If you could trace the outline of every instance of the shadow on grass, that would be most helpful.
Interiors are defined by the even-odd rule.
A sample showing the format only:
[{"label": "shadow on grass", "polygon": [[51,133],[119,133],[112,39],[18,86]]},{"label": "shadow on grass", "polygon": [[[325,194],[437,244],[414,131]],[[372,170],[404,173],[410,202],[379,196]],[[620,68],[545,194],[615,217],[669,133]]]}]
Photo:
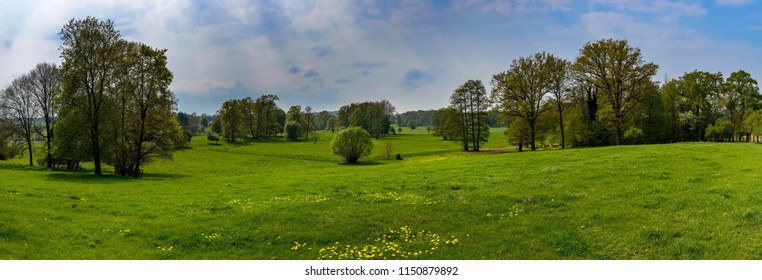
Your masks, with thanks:
[{"label": "shadow on grass", "polygon": [[189,177],[190,176],[182,174],[164,173],[144,173],[140,179],[153,180],[162,180],[177,179]]},{"label": "shadow on grass", "polygon": [[93,174],[92,171],[81,170],[77,171],[65,171],[59,170],[55,172],[47,174],[48,179],[54,181],[58,181],[76,183],[100,184],[129,181],[137,181],[141,180],[156,181],[176,179],[188,177],[189,175],[164,173],[144,173],[140,178],[136,179],[129,176],[119,176],[112,174],[105,174],[98,176]]},{"label": "shadow on grass", "polygon": [[104,175],[96,176],[90,171],[72,171],[60,172],[61,171],[53,173],[47,174],[48,179],[54,181],[75,183],[96,184],[101,184],[119,182],[134,180],[133,178],[129,177],[122,177],[108,174]]},{"label": "shadow on grass", "polygon": [[353,163],[349,163],[345,161],[342,162],[338,164],[342,166],[374,166],[383,165],[387,163],[375,161],[365,162]]}]

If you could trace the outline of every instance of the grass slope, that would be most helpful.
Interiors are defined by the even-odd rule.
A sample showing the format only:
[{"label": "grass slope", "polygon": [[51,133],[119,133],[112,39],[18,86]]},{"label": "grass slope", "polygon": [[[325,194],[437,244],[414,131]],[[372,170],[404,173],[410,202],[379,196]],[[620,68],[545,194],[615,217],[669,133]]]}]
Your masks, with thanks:
[{"label": "grass slope", "polygon": [[[190,149],[176,153],[174,161],[158,161],[145,167],[145,177],[137,180],[112,176],[94,177],[89,170],[71,172],[25,167],[23,159],[0,163],[0,259],[359,259],[762,259],[762,191],[759,177],[762,146],[749,144],[695,143],[612,147],[517,153],[466,153],[458,151],[458,145],[427,135],[424,128],[403,128],[403,134],[375,142],[374,155],[362,165],[346,165],[329,152],[330,133],[323,133],[319,142],[252,142],[212,145],[201,137],[194,138]],[[380,146],[388,140],[405,159],[401,161],[380,159]],[[505,144],[500,130],[495,130],[488,147],[496,148]]]}]

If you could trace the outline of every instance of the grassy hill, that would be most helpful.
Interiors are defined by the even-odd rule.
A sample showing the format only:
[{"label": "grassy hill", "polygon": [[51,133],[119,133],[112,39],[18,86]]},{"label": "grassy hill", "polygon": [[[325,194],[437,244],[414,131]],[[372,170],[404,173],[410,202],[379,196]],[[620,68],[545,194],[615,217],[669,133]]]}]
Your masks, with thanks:
[{"label": "grassy hill", "polygon": [[[739,143],[691,143],[575,149],[516,153],[506,146],[501,130],[494,130],[486,153],[460,153],[458,145],[427,135],[425,128],[403,129],[403,134],[374,142],[374,155],[361,165],[347,165],[330,153],[329,144],[333,134],[323,132],[318,143],[282,141],[209,144],[203,137],[195,137],[189,149],[176,153],[173,161],[159,161],[146,166],[143,179],[91,175],[91,170],[72,172],[25,167],[23,159],[0,163],[0,259],[359,259],[762,259],[762,194],[759,159],[762,155],[762,145]],[[388,140],[403,157],[402,161],[381,159],[380,148]]]}]

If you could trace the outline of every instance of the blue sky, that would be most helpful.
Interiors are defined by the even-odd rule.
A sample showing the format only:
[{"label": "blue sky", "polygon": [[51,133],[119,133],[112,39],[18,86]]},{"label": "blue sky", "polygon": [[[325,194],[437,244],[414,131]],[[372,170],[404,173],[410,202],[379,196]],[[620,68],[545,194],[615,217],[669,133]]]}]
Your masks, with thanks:
[{"label": "blue sky", "polygon": [[645,60],[660,64],[659,74],[653,79],[663,81],[665,76],[675,78],[695,69],[727,75],[742,68],[758,80],[762,75],[762,9],[756,0],[677,1],[637,0],[587,1],[543,0],[498,1],[482,0],[446,1],[221,1],[87,0],[82,1],[3,1],[0,5],[0,87],[6,87],[14,78],[32,69],[37,62],[60,62],[58,31],[69,19],[90,16],[114,20],[124,38],[168,49],[169,65],[175,76],[171,89],[176,93],[181,111],[213,113],[228,99],[274,93],[280,97],[279,106],[285,109],[292,105],[312,106],[316,110],[334,110],[351,102],[387,99],[400,111],[446,107],[453,90],[468,79],[480,79],[488,86],[492,75],[507,69],[513,59],[545,51],[573,61],[584,43],[604,38],[627,39],[631,45],[640,48]]}]

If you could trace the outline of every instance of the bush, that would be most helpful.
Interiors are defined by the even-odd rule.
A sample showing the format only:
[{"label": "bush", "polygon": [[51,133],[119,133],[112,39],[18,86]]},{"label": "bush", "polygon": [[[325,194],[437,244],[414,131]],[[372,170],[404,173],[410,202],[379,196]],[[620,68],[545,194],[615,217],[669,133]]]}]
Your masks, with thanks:
[{"label": "bush", "polygon": [[209,131],[207,131],[207,139],[210,141],[215,141],[215,144],[217,144],[217,143],[220,139],[219,135],[213,132]]},{"label": "bush", "polygon": [[284,130],[286,134],[286,138],[289,140],[294,140],[294,141],[299,139],[299,134],[300,126],[298,122],[294,121],[289,121],[285,126]]},{"label": "bush", "polygon": [[629,142],[632,144],[638,144],[640,143],[642,138],[645,136],[642,130],[636,127],[632,127],[625,132],[623,136],[624,140]]},{"label": "bush", "polygon": [[392,158],[394,147],[394,145],[390,142],[386,142],[384,146],[382,148],[382,156],[386,158],[387,160],[391,160]]},{"label": "bush", "polygon": [[314,142],[312,143],[317,143],[320,137],[319,138],[319,133],[315,132],[314,131],[311,135],[310,133],[310,139]]},{"label": "bush", "polygon": [[412,120],[410,120],[407,122],[407,126],[411,128],[412,129],[416,129],[417,125],[416,121]]},{"label": "bush", "polygon": [[713,125],[710,124],[706,129],[705,136],[706,139],[714,141],[723,141],[732,139],[732,125],[729,120],[722,119],[719,120]]},{"label": "bush", "polygon": [[372,146],[371,137],[369,133],[360,127],[351,127],[338,132],[331,144],[331,148],[334,154],[341,156],[349,163],[357,163],[360,158],[371,154]]}]

